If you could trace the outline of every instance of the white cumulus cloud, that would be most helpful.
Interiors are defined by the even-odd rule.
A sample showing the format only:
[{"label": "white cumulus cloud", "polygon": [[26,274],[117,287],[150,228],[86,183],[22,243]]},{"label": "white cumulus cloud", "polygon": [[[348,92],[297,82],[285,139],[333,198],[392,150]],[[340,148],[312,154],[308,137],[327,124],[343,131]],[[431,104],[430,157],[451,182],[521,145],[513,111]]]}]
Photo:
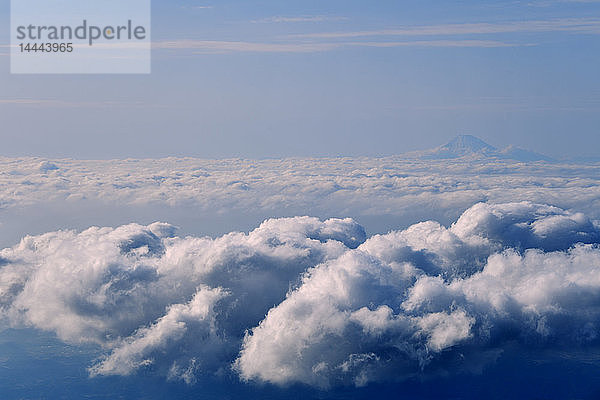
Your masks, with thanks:
[{"label": "white cumulus cloud", "polygon": [[546,351],[566,352],[598,345],[600,335],[600,227],[585,215],[538,203],[476,203],[448,227],[430,220],[405,229],[367,238],[364,229],[351,219],[320,220],[309,217],[270,219],[249,233],[233,232],[217,238],[178,235],[175,227],[163,223],[53,232],[24,238],[18,245],[0,251],[0,320],[3,327],[31,327],[54,333],[68,343],[96,343],[104,355],[88,368],[90,375],[131,375],[147,367],[166,378],[193,384],[198,376],[237,374],[241,380],[286,385],[298,382],[322,388],[344,385],[363,386],[373,382],[473,371],[515,349],[537,350],[542,360]]}]

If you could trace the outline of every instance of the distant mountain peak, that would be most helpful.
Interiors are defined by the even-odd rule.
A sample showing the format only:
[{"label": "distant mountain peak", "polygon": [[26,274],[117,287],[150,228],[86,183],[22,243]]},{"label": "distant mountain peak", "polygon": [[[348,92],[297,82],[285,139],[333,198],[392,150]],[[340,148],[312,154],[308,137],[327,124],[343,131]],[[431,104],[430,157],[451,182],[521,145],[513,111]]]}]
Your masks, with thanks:
[{"label": "distant mountain peak", "polygon": [[488,159],[506,159],[524,162],[543,161],[551,162],[553,160],[549,157],[532,151],[519,148],[512,145],[500,150],[473,135],[463,134],[455,137],[447,143],[434,149],[418,152],[411,153],[408,155],[426,159],[452,159],[465,158]]},{"label": "distant mountain peak", "polygon": [[445,150],[457,155],[466,155],[472,153],[482,153],[495,152],[496,148],[492,146],[475,136],[471,135],[458,135],[448,143],[444,145],[439,147],[440,150]]}]

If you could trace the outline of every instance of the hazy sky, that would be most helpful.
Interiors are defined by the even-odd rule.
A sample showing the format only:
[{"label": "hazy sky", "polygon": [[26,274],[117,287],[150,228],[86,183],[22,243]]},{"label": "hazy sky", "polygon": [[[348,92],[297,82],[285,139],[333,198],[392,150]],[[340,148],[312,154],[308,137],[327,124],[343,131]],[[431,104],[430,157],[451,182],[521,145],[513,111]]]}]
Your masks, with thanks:
[{"label": "hazy sky", "polygon": [[[555,156],[600,155],[600,0],[467,1],[357,1],[352,0],[270,1],[157,1],[153,3],[153,71],[151,75],[62,75],[9,75],[8,29],[0,29],[0,80],[1,156],[34,155],[52,157],[105,158],[179,156],[256,158],[289,156],[384,155],[437,146],[459,133],[475,134],[495,146],[518,145]],[[9,27],[9,0],[0,2],[1,26]]]}]

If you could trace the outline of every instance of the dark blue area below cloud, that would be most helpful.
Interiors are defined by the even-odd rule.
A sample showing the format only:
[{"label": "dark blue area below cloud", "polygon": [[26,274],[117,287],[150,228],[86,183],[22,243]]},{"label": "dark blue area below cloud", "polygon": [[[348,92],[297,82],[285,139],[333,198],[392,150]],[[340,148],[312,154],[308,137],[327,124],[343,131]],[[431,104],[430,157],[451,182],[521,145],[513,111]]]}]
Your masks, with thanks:
[{"label": "dark blue area below cloud", "polygon": [[281,388],[270,385],[261,385],[239,382],[235,376],[208,379],[204,378],[190,386],[180,382],[169,382],[154,374],[152,370],[143,370],[133,376],[103,377],[89,378],[86,368],[99,354],[98,349],[66,345],[49,334],[33,330],[11,330],[0,331],[0,396],[3,400],[30,399],[165,399],[372,399],[380,398],[393,399],[529,399],[533,400],[568,399],[600,399],[600,376],[597,372],[600,365],[600,348],[582,351],[567,349],[543,355],[533,349],[530,354],[513,352],[509,346],[496,362],[486,366],[480,374],[455,374],[448,370],[448,375],[424,379],[417,378],[399,383],[373,384],[361,388],[347,387],[326,391],[313,389],[298,385]]}]

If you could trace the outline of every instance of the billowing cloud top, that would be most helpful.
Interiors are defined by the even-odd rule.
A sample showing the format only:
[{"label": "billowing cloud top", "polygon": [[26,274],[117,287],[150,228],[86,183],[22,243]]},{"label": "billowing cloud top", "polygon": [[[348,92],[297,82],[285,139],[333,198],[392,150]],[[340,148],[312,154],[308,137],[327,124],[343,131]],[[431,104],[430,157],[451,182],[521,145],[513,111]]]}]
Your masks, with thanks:
[{"label": "billowing cloud top", "polygon": [[161,223],[143,226],[132,224],[115,228],[91,228],[82,232],[60,231],[23,239],[18,245],[0,251],[0,315],[3,326],[32,327],[52,332],[68,343],[95,343],[103,347],[105,356],[89,368],[90,375],[128,375],[150,366],[167,378],[193,383],[199,375],[237,374],[240,379],[284,385],[299,382],[318,387],[342,385],[362,386],[374,381],[401,380],[417,376],[473,371],[501,356],[505,348],[534,348],[543,358],[546,351],[598,345],[600,322],[600,227],[584,215],[549,206],[524,202],[500,204],[479,203],[470,208],[449,228],[432,221],[367,239],[363,228],[350,219],[281,218],[268,220],[248,234],[234,232],[215,239],[204,237],[178,237],[173,226]]}]

